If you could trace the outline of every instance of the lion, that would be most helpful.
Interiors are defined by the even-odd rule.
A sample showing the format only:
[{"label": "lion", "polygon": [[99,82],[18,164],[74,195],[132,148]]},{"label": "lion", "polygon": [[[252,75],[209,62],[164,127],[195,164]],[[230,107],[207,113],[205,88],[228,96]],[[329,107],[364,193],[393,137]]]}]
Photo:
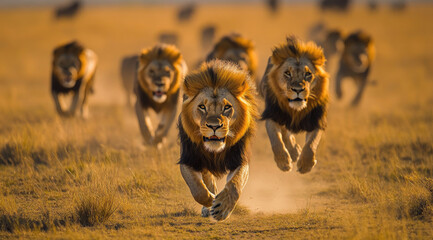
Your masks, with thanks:
[{"label": "lion", "polygon": [[338,99],[341,99],[343,95],[341,86],[342,84],[342,80],[347,77],[354,79],[357,85],[358,89],[357,93],[352,101],[352,105],[355,106],[359,104],[366,85],[368,81],[367,79],[370,72],[371,66],[375,56],[375,49],[373,40],[371,36],[363,31],[356,31],[348,36],[344,41],[344,49],[340,61],[338,70],[336,76],[336,95]]},{"label": "lion", "polygon": [[[58,114],[65,117],[70,117],[75,116],[77,108],[79,107],[81,117],[86,118],[88,117],[88,104],[87,99],[89,94],[94,92],[93,91],[94,78],[98,61],[95,53],[91,50],[84,47],[76,41],[73,41],[55,48],[53,54],[51,85],[51,91]],[[72,102],[67,110],[63,101],[63,96],[70,93],[73,93]]]},{"label": "lion", "polygon": [[[303,42],[295,37],[287,37],[287,41],[274,49],[268,61],[268,65],[261,83],[261,91],[265,99],[265,109],[262,114],[262,120],[266,120],[266,128],[274,155],[274,159],[278,167],[283,171],[290,171],[292,167],[292,162],[296,162],[299,173],[307,173],[313,168],[317,161],[315,155],[322,133],[326,126],[326,116],[329,96],[328,92],[329,78],[328,74],[324,69],[325,58],[322,49],[313,42]],[[306,142],[302,149],[296,142],[294,135],[301,132],[306,132]]]},{"label": "lion", "polygon": [[[177,105],[179,101],[179,96],[180,86],[187,71],[187,66],[179,50],[173,45],[161,44],[161,43],[151,48],[142,50],[138,60],[138,67],[136,71],[136,77],[134,90],[137,98],[135,108],[142,136],[146,145],[152,145],[160,147],[165,140],[170,128],[174,121],[177,113]],[[156,130],[154,132],[151,124],[149,113],[149,109],[153,109],[157,114],[161,116],[161,120]]]},{"label": "lion", "polygon": [[244,70],[248,71],[253,80],[256,76],[257,66],[257,56],[255,51],[255,47],[253,42],[237,33],[232,33],[221,38],[219,42],[215,44],[214,49],[207,55],[206,61],[210,61],[214,59],[218,59],[231,61],[237,64]]},{"label": "lion", "polygon": [[325,57],[328,59],[333,56],[338,54],[342,51],[343,47],[343,33],[341,30],[337,29],[331,29],[326,31],[326,35],[325,39],[322,44],[323,49]]},{"label": "lion", "polygon": [[[255,126],[258,115],[255,97],[255,86],[248,73],[229,61],[214,60],[202,65],[200,69],[188,75],[185,79],[183,89],[185,94],[178,126],[181,145],[180,170],[195,200],[202,205],[202,216],[207,218],[210,214],[214,220],[220,221],[227,219],[233,210],[247,181],[249,173],[249,145],[251,137],[255,130]],[[228,172],[227,181],[224,189],[217,195],[217,188],[215,179],[220,177]]]}]

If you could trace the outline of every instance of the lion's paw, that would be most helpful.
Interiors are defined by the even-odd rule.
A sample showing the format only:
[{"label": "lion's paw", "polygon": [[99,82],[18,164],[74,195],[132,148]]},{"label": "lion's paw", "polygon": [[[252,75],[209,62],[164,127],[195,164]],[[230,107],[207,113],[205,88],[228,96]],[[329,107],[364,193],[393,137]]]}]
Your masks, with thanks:
[{"label": "lion's paw", "polygon": [[304,149],[301,154],[297,163],[298,172],[299,172],[302,174],[310,172],[317,162],[316,158],[315,160],[315,155],[313,151]]},{"label": "lion's paw", "polygon": [[292,161],[290,156],[288,152],[286,151],[282,151],[281,153],[275,154],[274,155],[274,159],[278,167],[283,171],[290,171],[292,168]]},{"label": "lion's paw", "polygon": [[[224,189],[223,191],[218,194],[214,200],[211,208],[210,213],[213,219],[220,221],[227,219],[230,215],[234,208],[237,202],[238,197],[233,196],[227,189]],[[237,193],[236,196],[238,196]]]},{"label": "lion's paw", "polygon": [[210,215],[210,211],[208,207],[203,206],[201,212],[201,216],[204,217],[209,217]]}]

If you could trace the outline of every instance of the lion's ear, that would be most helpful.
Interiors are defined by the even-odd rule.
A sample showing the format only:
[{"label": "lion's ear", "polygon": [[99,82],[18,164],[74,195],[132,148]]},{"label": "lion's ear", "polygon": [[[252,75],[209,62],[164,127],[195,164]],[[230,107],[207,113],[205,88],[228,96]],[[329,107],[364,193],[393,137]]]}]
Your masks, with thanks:
[{"label": "lion's ear", "polygon": [[249,86],[248,80],[246,79],[239,84],[240,83],[238,83],[228,87],[233,95],[237,97],[244,95],[247,90],[248,90]]},{"label": "lion's ear", "polygon": [[174,58],[175,62],[174,60],[175,63],[182,60],[182,54],[179,52],[175,54],[177,55],[174,56]]},{"label": "lion's ear", "polygon": [[277,66],[282,64],[286,59],[290,55],[287,53],[288,49],[284,46],[278,46],[280,47],[275,47],[272,52],[271,61],[272,64]]},{"label": "lion's ear", "polygon": [[184,80],[183,85],[183,90],[185,95],[189,97],[193,97],[195,94],[195,90],[194,92],[190,83],[191,79],[188,77],[187,76]]},{"label": "lion's ear", "polygon": [[326,61],[325,54],[324,56],[323,50],[320,49],[320,52],[319,50],[318,55],[314,62],[314,65],[318,66],[323,67]]},{"label": "lion's ear", "polygon": [[143,49],[139,57],[140,65],[144,66],[148,64],[149,60],[150,49]]},{"label": "lion's ear", "polygon": [[56,48],[55,50],[54,48],[53,55],[54,56],[58,56],[60,53],[61,49],[60,48]]}]

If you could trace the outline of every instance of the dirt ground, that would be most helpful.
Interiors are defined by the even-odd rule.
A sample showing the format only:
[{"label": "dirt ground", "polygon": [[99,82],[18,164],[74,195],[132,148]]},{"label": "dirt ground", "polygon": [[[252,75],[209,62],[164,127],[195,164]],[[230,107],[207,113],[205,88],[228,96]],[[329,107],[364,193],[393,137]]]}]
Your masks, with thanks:
[{"label": "dirt ground", "polygon": [[[322,12],[312,5],[285,5],[275,16],[260,4],[201,5],[189,21],[177,22],[175,5],[149,5],[94,6],[85,8],[76,18],[55,20],[51,7],[0,9],[0,238],[41,239],[104,239],[108,238],[227,239],[239,238],[264,239],[431,239],[433,235],[433,77],[428,74],[433,67],[433,4],[414,4],[402,11],[394,11],[384,6],[372,12],[364,6],[356,6],[347,13]],[[340,102],[334,98],[334,77],[337,59],[328,59],[327,67],[331,75],[331,101],[328,118],[328,127],[322,139],[317,156],[318,163],[311,173],[281,172],[275,164],[263,122],[259,122],[257,134],[254,139],[249,181],[232,216],[223,223],[200,217],[200,207],[193,199],[178,170],[179,149],[176,126],[172,127],[168,142],[161,151],[143,146],[135,114],[125,107],[125,97],[120,78],[120,62],[123,57],[155,44],[161,32],[176,32],[179,37],[179,46],[190,68],[206,56],[208,49],[203,49],[200,43],[200,30],[211,23],[217,27],[217,38],[235,30],[254,40],[259,58],[259,72],[260,78],[272,48],[291,33],[308,40],[310,28],[319,22],[348,32],[362,28],[374,37],[377,55],[365,94],[359,107],[353,108],[348,105],[354,93],[354,84],[347,80],[344,85],[345,98]],[[99,64],[95,81],[95,93],[90,99],[90,118],[86,121],[78,119],[63,119],[57,116],[49,91],[51,55],[54,46],[76,38],[99,55]],[[87,202],[96,204],[95,214],[102,212],[105,218],[85,222],[81,213]],[[224,179],[220,179],[219,190],[223,187]],[[296,138],[302,143],[304,138],[302,134]]]}]

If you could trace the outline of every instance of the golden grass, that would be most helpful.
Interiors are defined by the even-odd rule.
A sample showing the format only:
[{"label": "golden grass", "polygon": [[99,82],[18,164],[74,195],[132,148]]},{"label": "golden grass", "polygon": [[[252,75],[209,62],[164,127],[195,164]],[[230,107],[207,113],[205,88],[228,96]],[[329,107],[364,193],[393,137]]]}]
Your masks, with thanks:
[{"label": "golden grass", "polygon": [[103,182],[84,190],[80,191],[79,196],[75,208],[79,223],[84,226],[94,226],[98,224],[106,222],[113,214],[117,210],[118,206],[116,199],[116,191],[113,189],[107,189],[107,182]]},{"label": "golden grass", "polygon": [[[74,239],[118,238],[221,239],[245,238],[256,239],[431,239],[433,235],[433,113],[431,109],[433,81],[430,71],[433,67],[433,48],[428,46],[433,39],[432,5],[413,5],[399,14],[383,8],[372,14],[362,7],[357,7],[348,14],[330,13],[322,14],[306,5],[285,6],[280,15],[272,17],[261,5],[207,5],[199,8],[192,22],[179,24],[175,19],[175,8],[171,6],[143,6],[87,7],[76,20],[53,21],[51,9],[0,9],[0,238],[41,239],[51,238]],[[174,31],[180,34],[179,47],[190,67],[206,55],[199,43],[199,28],[209,23],[216,23],[219,37],[231,31],[238,31],[256,42],[259,59],[259,76],[263,71],[272,47],[292,33],[304,38],[309,28],[319,19],[332,26],[347,30],[363,28],[375,37],[378,56],[371,76],[378,84],[367,86],[365,97],[357,110],[348,107],[348,96],[341,102],[331,101],[327,130],[319,148],[317,166],[307,175],[280,172],[275,165],[263,123],[259,122],[257,134],[253,142],[250,179],[233,215],[226,222],[218,223],[200,217],[200,207],[194,201],[176,166],[179,157],[176,129],[171,130],[168,143],[162,151],[143,147],[135,115],[125,109],[119,71],[121,57],[153,45],[161,31]],[[50,53],[55,45],[72,38],[79,39],[99,55],[100,63],[96,77],[95,95],[90,98],[90,119],[86,121],[58,118],[49,94]],[[334,72],[331,59],[331,97],[334,89],[332,77]],[[353,91],[349,82],[343,86],[349,93]],[[158,25],[152,18],[159,19]]]}]

